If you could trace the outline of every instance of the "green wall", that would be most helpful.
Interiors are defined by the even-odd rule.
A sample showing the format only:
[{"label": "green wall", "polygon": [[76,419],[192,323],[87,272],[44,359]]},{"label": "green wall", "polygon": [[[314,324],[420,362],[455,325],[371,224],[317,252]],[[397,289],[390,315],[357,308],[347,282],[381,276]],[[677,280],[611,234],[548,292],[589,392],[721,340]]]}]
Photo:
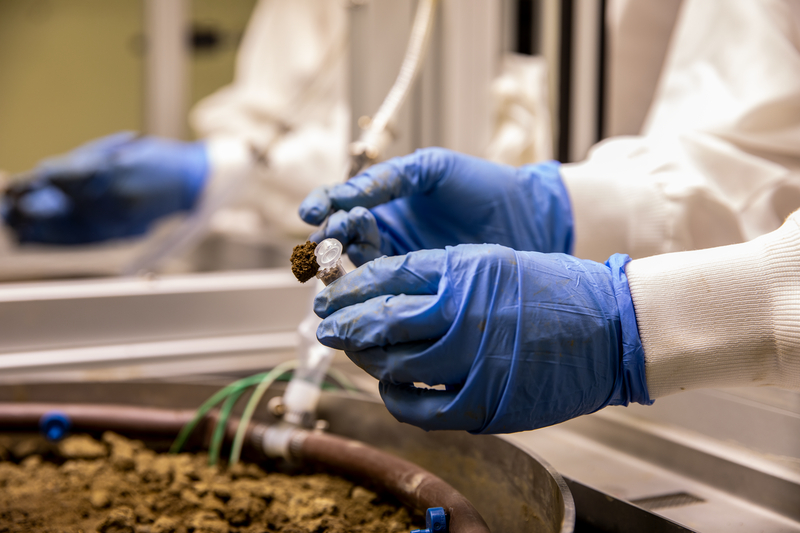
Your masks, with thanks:
[{"label": "green wall", "polygon": [[[0,169],[17,172],[30,168],[41,158],[66,151],[90,139],[124,129],[141,130],[143,126],[143,21],[141,0],[0,0]],[[229,82],[233,76],[236,47],[256,0],[193,0],[191,10],[192,22],[216,30],[222,37],[218,47],[193,54],[190,77],[192,103]]]}]

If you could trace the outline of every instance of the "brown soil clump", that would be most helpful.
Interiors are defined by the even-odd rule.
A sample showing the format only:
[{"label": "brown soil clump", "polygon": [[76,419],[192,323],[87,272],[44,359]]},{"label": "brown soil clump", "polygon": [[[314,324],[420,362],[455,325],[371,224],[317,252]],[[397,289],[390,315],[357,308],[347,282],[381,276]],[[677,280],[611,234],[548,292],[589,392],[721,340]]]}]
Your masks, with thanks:
[{"label": "brown soil clump", "polygon": [[[141,444],[107,431],[100,442],[86,435],[70,436],[55,447],[39,438],[14,442],[9,438],[0,436],[0,446],[6,453],[0,464],[0,532],[15,532],[184,533],[340,533],[351,532],[406,533],[415,527],[407,511],[344,479],[325,474],[293,475],[266,472],[254,464],[239,464],[227,470],[207,466],[206,454],[158,454]],[[41,453],[53,458],[53,462],[43,460]]]},{"label": "brown soil clump", "polygon": [[318,243],[307,241],[304,244],[295,246],[291,255],[291,268],[293,273],[298,280],[303,283],[311,279],[317,274],[319,267],[314,254],[314,251]]}]

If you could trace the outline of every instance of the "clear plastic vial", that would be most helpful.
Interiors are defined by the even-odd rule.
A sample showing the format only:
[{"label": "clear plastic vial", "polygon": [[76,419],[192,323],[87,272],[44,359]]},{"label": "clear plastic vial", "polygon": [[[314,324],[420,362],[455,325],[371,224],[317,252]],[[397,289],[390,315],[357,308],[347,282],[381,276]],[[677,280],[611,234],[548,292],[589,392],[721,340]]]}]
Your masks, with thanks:
[{"label": "clear plastic vial", "polygon": [[[321,392],[321,386],[335,351],[320,344],[316,337],[317,328],[321,320],[313,311],[313,306],[308,315],[299,326],[298,331],[300,342],[298,348],[298,358],[299,364],[283,396],[283,401],[286,411],[283,420],[287,423],[296,426],[310,427],[315,419],[316,409]],[[314,252],[319,269],[316,275],[326,286],[342,276],[346,273],[341,261],[343,246],[337,239],[328,238],[318,244]]]},{"label": "clear plastic vial", "polygon": [[314,253],[319,267],[316,277],[322,281],[326,286],[338,279],[346,274],[346,272],[342,264],[341,259],[343,248],[342,244],[337,240],[332,238],[328,238],[319,243],[315,249]]}]

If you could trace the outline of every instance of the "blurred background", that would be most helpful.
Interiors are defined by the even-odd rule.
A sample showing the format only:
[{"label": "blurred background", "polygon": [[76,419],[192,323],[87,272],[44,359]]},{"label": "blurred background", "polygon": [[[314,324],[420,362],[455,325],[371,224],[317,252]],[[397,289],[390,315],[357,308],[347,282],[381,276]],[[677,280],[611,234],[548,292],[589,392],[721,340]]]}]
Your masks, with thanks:
[{"label": "blurred background", "polygon": [[[144,0],[72,0],[68,2],[2,0],[0,6],[0,166],[10,172],[20,172],[32,167],[42,158],[67,151],[91,139],[121,130],[146,131],[147,85],[147,39]],[[256,0],[233,0],[223,3],[210,0],[193,0],[180,7],[179,31],[186,36],[185,66],[178,66],[184,88],[180,122],[176,121],[172,134],[187,139],[193,137],[187,122],[187,111],[192,105],[233,80],[236,52]]]},{"label": "blurred background", "polygon": [[[187,112],[196,103],[233,80],[237,50],[256,0],[233,0],[223,3],[206,0],[169,0],[161,3],[150,0],[75,0],[60,2],[53,0],[0,0],[0,167],[11,172],[25,171],[46,156],[64,152],[86,141],[122,129],[164,134],[185,139],[195,137],[187,121]],[[547,58],[547,92],[544,96],[552,113],[553,149],[559,160],[579,160],[591,144],[606,136],[639,133],[652,97],[681,0],[666,0],[642,12],[652,17],[644,25],[634,3],[626,0],[497,0],[493,2],[472,2],[469,10],[490,17],[495,24],[475,28],[464,37],[476,48],[493,52],[490,71],[495,77],[503,72],[503,56],[510,53]],[[383,84],[392,82],[410,27],[415,1],[388,8],[378,1],[362,9],[373,11],[356,17],[369,18],[377,32],[397,38],[372,42],[372,49],[391,48],[395,53],[381,56],[387,72]],[[157,62],[147,58],[183,34],[185,47],[168,59],[173,63],[162,73]],[[614,35],[620,32],[637,33],[646,47],[618,47]],[[172,96],[170,115],[159,122],[152,117],[158,100]],[[396,14],[402,13],[405,24],[397,24]],[[489,85],[475,88],[489,93]]]},{"label": "blurred background", "polygon": [[[299,343],[298,328],[318,287],[298,284],[289,271],[288,253],[311,231],[308,227],[283,228],[310,187],[288,163],[282,172],[258,177],[275,191],[292,184],[295,188],[253,216],[226,204],[174,246],[158,241],[70,249],[0,246],[0,362],[0,382],[9,386],[33,382],[231,378],[269,368],[295,356]],[[683,1],[679,0],[440,0],[420,75],[390,128],[390,141],[380,158],[406,154],[424,146],[440,146],[514,165],[554,159],[564,162],[583,161],[592,146],[605,138],[639,134],[645,125]],[[45,157],[66,152],[89,140],[125,129],[187,141],[202,138],[191,125],[192,108],[237,80],[237,52],[259,1],[249,0],[0,0],[0,169],[7,175],[28,171]],[[800,493],[800,395],[775,389],[730,389],[696,391],[662,399],[653,407],[615,408],[525,437],[561,471],[627,500],[658,492],[697,495],[658,509],[666,517],[708,531],[793,531],[800,518],[790,499]],[[349,156],[345,144],[360,137],[396,80],[414,22],[417,0],[334,0],[347,8],[346,91],[346,130],[333,145],[343,166]],[[341,181],[344,176],[337,166],[326,174],[310,171],[321,184]],[[332,366],[348,372],[355,368],[339,353]],[[372,379],[354,371],[364,389],[375,389]],[[305,160],[305,152],[293,146],[292,160]],[[181,219],[159,233],[169,236]]]}]

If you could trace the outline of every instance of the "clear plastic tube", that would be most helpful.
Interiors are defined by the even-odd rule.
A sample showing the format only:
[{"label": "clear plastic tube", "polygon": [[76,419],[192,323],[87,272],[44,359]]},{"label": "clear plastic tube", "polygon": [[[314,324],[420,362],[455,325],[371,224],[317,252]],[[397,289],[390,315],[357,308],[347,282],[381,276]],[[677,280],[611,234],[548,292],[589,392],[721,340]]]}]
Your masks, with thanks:
[{"label": "clear plastic tube", "polygon": [[144,251],[122,268],[122,275],[131,276],[154,271],[158,267],[167,259],[190,249],[200,241],[205,236],[212,217],[231,202],[247,181],[247,173],[239,170],[225,181],[213,190],[206,190],[202,195],[198,206],[169,233],[162,238],[148,244]]},{"label": "clear plastic tube", "polygon": [[[322,320],[311,310],[298,327],[298,366],[283,396],[283,403],[285,408],[284,421],[292,425],[308,427],[313,423],[317,405],[321,391],[321,386],[335,352],[331,349],[320,344],[316,337],[317,328]],[[341,260],[343,245],[337,239],[324,239],[315,249],[315,256],[320,268],[316,276],[326,285],[343,276],[346,272]]]},{"label": "clear plastic tube", "polygon": [[422,0],[418,2],[414,21],[403,61],[396,80],[367,128],[356,142],[351,143],[351,164],[348,177],[352,177],[377,160],[393,139],[389,127],[395,120],[412,87],[414,81],[420,72],[433,29],[436,7],[439,0]]},{"label": "clear plastic tube", "polygon": [[324,240],[318,244],[314,251],[319,268],[316,277],[322,281],[326,286],[338,279],[346,274],[341,258],[343,247],[339,241],[332,238]]},{"label": "clear plastic tube", "polygon": [[297,355],[298,365],[283,397],[283,404],[285,409],[284,420],[293,425],[309,427],[313,424],[317,405],[321,392],[321,386],[335,351],[320,344],[316,337],[316,330],[321,320],[314,314],[313,308],[298,327],[298,335],[299,339]]}]

